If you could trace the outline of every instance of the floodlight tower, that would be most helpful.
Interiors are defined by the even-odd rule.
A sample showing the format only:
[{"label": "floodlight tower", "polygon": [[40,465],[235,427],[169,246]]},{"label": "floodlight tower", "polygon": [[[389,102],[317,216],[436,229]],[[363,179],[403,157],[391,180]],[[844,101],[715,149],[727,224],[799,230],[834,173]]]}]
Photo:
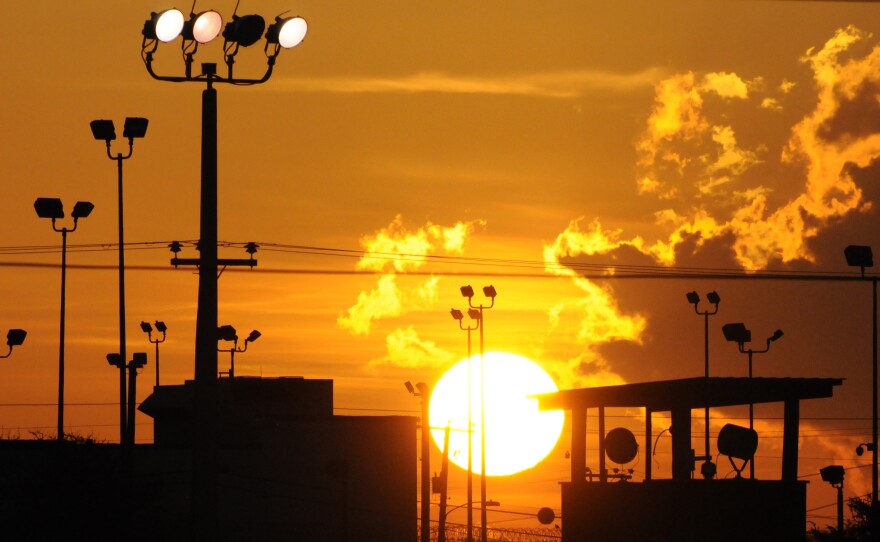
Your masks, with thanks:
[{"label": "floodlight tower", "polygon": [[860,268],[862,278],[871,281],[872,285],[872,440],[869,449],[872,453],[872,482],[871,505],[871,531],[876,537],[880,526],[880,503],[878,503],[878,425],[880,421],[878,417],[878,312],[877,308],[878,300],[877,292],[878,278],[875,274],[869,277],[865,277],[865,268],[873,267],[873,254],[870,246],[850,245],[843,250],[848,265]]},{"label": "floodlight tower", "polygon": [[[89,123],[94,139],[105,142],[108,159],[117,161],[118,211],[118,257],[119,321],[119,353],[123,359],[126,359],[125,280],[123,197],[123,161],[132,156],[134,139],[145,137],[149,119],[138,117],[129,117],[124,120],[123,137],[128,139],[128,152],[124,155],[120,152],[114,156],[111,152],[111,142],[117,138],[114,124],[112,120],[94,120]],[[120,395],[121,415],[124,419],[126,398]],[[124,390],[125,373],[123,368],[120,373],[121,383],[120,389]]]},{"label": "floodlight tower", "polygon": [[480,344],[480,365],[481,431],[481,542],[487,542],[487,509],[486,466],[485,390],[484,378],[485,374],[484,353],[484,325],[483,311],[492,309],[497,295],[495,288],[491,285],[483,287],[484,296],[490,299],[490,305],[473,305],[474,290],[469,284],[460,288],[462,296],[467,298],[470,309],[468,314],[474,319],[479,320]]},{"label": "floodlight tower", "polygon": [[[179,10],[171,9],[152,14],[145,22],[142,31],[142,57],[148,74],[156,80],[176,83],[191,82],[207,86],[202,93],[202,118],[199,286],[196,328],[193,471],[195,533],[207,540],[214,538],[217,509],[216,440],[214,420],[218,358],[216,348],[218,278],[217,235],[217,94],[214,85],[221,83],[243,86],[262,84],[270,79],[279,51],[297,46],[306,37],[307,23],[301,17],[277,18],[267,29],[264,20],[260,15],[232,15],[232,20],[224,26],[222,18],[216,11],[192,13],[187,21]],[[236,55],[241,47],[249,47],[258,41],[266,29],[264,51],[267,61],[266,71],[261,78],[236,78],[233,73]],[[154,54],[160,44],[174,41],[178,36],[182,37],[184,76],[171,76],[156,74],[153,64]],[[199,45],[209,43],[220,35],[224,38],[223,55],[227,70],[226,78],[217,74],[217,64],[203,62],[200,75],[192,75],[192,64]]]},{"label": "floodlight tower", "polygon": [[22,345],[26,337],[27,332],[22,329],[10,329],[7,334],[7,346],[9,346],[9,351],[4,355],[0,355],[0,359],[8,358],[11,354],[14,346],[18,346]]},{"label": "floodlight tower", "polygon": [[[472,451],[473,441],[472,400],[471,376],[472,372],[471,363],[472,356],[471,349],[471,331],[478,329],[480,325],[480,319],[471,319],[477,323],[472,327],[463,325],[463,313],[457,309],[451,309],[450,313],[453,318],[458,321],[460,329],[467,331],[467,366],[468,370],[467,389],[467,431],[468,435],[467,500],[467,542],[473,542],[473,468],[472,463],[473,455]],[[470,308],[469,314],[476,310]]]},{"label": "floodlight tower", "polygon": [[[725,325],[721,328],[727,341],[736,342],[740,353],[746,353],[748,356],[748,376],[750,385],[753,377],[752,364],[753,354],[765,353],[769,351],[771,344],[781,338],[784,334],[782,330],[778,329],[769,337],[766,340],[766,347],[761,350],[757,350],[750,348],[746,349],[744,344],[751,341],[751,331],[747,329],[743,323],[730,323]],[[749,407],[749,429],[754,431],[754,425],[753,404],[750,400]],[[754,458],[750,463],[750,479],[754,479]]]},{"label": "floodlight tower", "polygon": [[34,207],[38,217],[51,219],[53,231],[62,233],[62,259],[60,325],[59,338],[59,367],[58,390],[57,439],[60,443],[64,438],[63,424],[64,402],[64,363],[66,296],[66,260],[67,234],[76,231],[79,219],[88,217],[95,206],[91,202],[83,201],[77,201],[71,214],[74,220],[74,224],[72,228],[63,227],[59,230],[56,226],[56,220],[64,219],[63,202],[57,198],[40,198],[35,200]]},{"label": "floodlight tower", "polygon": [[[704,317],[704,324],[705,378],[709,379],[709,316],[717,314],[721,297],[714,291],[708,293],[707,298],[708,302],[714,305],[714,310],[699,311],[700,296],[696,291],[692,291],[685,294],[689,303],[693,304],[694,308],[696,314]],[[714,478],[718,468],[711,462],[710,441],[710,418],[709,407],[706,407],[704,412],[705,426],[705,452],[703,458],[704,461],[701,467],[701,474],[706,479]]]}]

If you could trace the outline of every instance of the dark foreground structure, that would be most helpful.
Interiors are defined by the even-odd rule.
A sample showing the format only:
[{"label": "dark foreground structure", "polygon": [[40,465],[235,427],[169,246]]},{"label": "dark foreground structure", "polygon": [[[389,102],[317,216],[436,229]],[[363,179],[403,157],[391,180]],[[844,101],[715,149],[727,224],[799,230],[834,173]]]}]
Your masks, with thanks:
[{"label": "dark foreground structure", "polygon": [[[732,542],[803,542],[806,534],[806,482],[797,480],[799,411],[800,400],[831,397],[834,387],[842,384],[842,379],[796,378],[725,378],[711,377],[567,390],[539,396],[539,408],[570,410],[572,419],[571,480],[562,484],[562,542],[597,542],[642,541],[671,542],[694,541]],[[724,479],[693,479],[694,455],[691,442],[691,410],[770,402],[784,402],[784,426],[782,471],[780,480]],[[646,408],[644,457],[650,458],[652,441],[651,413],[670,412],[672,421],[672,479],[652,480],[651,459],[645,461],[646,477],[643,483],[622,482],[607,473],[605,466],[606,447],[605,410],[609,407]],[[586,461],[587,411],[590,407],[598,409],[599,473],[588,481]]]},{"label": "dark foreground structure", "polygon": [[[262,379],[239,377],[218,380],[219,428],[216,540],[355,541],[413,541],[417,535],[416,418],[401,416],[333,416],[332,381],[295,378]],[[0,441],[0,518],[6,540],[194,540],[191,509],[193,458],[191,448],[193,383],[159,387],[139,408],[155,419],[155,444],[135,446],[130,464],[119,445],[46,441]],[[133,465],[131,476],[125,465]]]}]

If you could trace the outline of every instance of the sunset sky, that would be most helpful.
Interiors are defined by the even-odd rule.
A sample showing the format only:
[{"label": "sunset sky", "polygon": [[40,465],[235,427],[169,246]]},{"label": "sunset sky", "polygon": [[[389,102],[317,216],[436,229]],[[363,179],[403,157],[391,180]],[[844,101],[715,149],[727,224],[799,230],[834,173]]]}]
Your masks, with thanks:
[{"label": "sunset sky", "polygon": [[[712,375],[746,376],[747,360],[719,331],[725,322],[745,322],[758,348],[779,327],[786,336],[754,360],[756,376],[846,377],[833,398],[803,403],[800,473],[810,480],[808,509],[834,502],[834,493],[818,476],[819,467],[869,465],[870,454],[856,458],[855,446],[870,439],[871,287],[859,282],[639,278],[587,280],[577,274],[618,264],[653,273],[686,269],[849,274],[842,251],[849,243],[880,246],[876,157],[880,156],[880,6],[867,2],[696,0],[589,2],[345,2],[242,0],[239,13],[301,15],[310,25],[305,42],[280,55],[271,81],[256,87],[219,86],[219,234],[222,258],[245,258],[244,242],[259,243],[257,271],[227,270],[219,280],[219,319],[244,335],[257,328],[263,336],[236,360],[236,375],[333,378],[337,414],[418,414],[418,401],[406,392],[403,381],[433,383],[467,352],[466,338],[448,311],[467,307],[458,287],[495,285],[496,307],[486,313],[486,348],[529,357],[549,372],[561,388],[703,376],[703,325],[684,293],[717,291],[723,301],[710,321]],[[172,269],[167,244],[178,239],[191,259],[198,236],[201,84],[175,84],[151,80],[139,58],[142,24],[152,11],[191,6],[158,0],[54,2],[9,3],[0,60],[2,165],[0,280],[0,329],[27,328],[28,340],[0,364],[0,428],[8,436],[55,432],[61,237],[32,210],[36,197],[61,197],[69,213],[77,199],[94,202],[96,210],[68,237],[66,423],[69,431],[118,441],[118,374],[104,359],[118,348],[116,167],[87,127],[91,119],[113,119],[120,134],[125,116],[149,117],[149,129],[124,167],[128,352],[147,351],[151,359],[138,382],[138,400],[148,396],[154,382],[153,348],[138,327],[140,320],[165,320],[169,336],[161,348],[162,384],[181,383],[193,375],[197,280],[194,269]],[[489,497],[503,504],[489,519],[508,526],[542,506],[558,507],[558,482],[568,478],[569,425],[549,459],[522,475],[489,480]],[[758,477],[779,478],[781,407],[759,406]],[[261,42],[237,56],[236,75],[259,77],[266,66]],[[155,69],[166,75],[183,75],[179,41],[159,46]],[[652,459],[657,477],[671,475],[670,443],[665,436],[654,458],[635,466],[637,480]],[[870,467],[847,470],[846,496],[870,492]],[[195,62],[222,62],[220,42],[201,46]],[[450,488],[453,505],[464,501],[464,475],[456,468]],[[234,0],[197,3],[230,19]],[[641,427],[637,412],[620,412],[612,423]],[[151,420],[141,416],[137,441],[151,442]],[[820,508],[809,517],[823,527],[834,508]],[[702,448],[702,416],[694,416],[695,447]],[[722,413],[747,426],[747,409]]]}]

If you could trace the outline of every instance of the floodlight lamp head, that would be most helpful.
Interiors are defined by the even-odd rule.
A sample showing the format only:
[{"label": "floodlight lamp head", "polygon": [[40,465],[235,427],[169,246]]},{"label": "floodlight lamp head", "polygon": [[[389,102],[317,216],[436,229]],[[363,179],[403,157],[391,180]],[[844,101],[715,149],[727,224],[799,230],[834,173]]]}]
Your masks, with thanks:
[{"label": "floodlight lamp head", "polygon": [[167,328],[166,324],[162,321],[155,321],[155,324],[156,330],[164,334],[167,330]]},{"label": "floodlight lamp head", "polygon": [[140,324],[142,331],[149,334],[152,333],[153,329],[150,323],[146,322],[147,321],[142,321]]},{"label": "floodlight lamp head", "polygon": [[473,308],[468,310],[468,314],[471,319],[475,320],[480,321],[482,315],[479,309],[473,309]]},{"label": "floodlight lamp head", "polygon": [[91,202],[83,201],[78,201],[75,205],[71,216],[75,219],[84,218],[88,217],[91,213],[95,206]]},{"label": "floodlight lamp head", "polygon": [[123,137],[127,138],[130,140],[136,138],[143,138],[146,133],[149,120],[141,117],[127,117],[125,120],[123,132]]},{"label": "floodlight lamp head", "polygon": [[90,121],[91,132],[92,131],[94,139],[97,140],[109,142],[116,139],[115,127],[112,120],[106,120],[101,119],[97,120]]},{"label": "floodlight lamp head", "polygon": [[144,24],[142,33],[146,39],[156,39],[166,43],[174,40],[180,35],[183,29],[185,20],[183,15],[178,9],[172,9],[151,13],[151,17]]},{"label": "floodlight lamp head", "polygon": [[700,302],[700,298],[699,294],[695,291],[691,291],[686,294],[687,299],[689,303],[696,305]]},{"label": "floodlight lamp head", "polygon": [[193,40],[200,44],[204,44],[209,42],[216,38],[220,33],[223,27],[222,17],[215,11],[209,10],[196,14],[191,12],[190,19],[186,21],[182,29],[182,35],[185,40]]},{"label": "floodlight lamp head", "polygon": [[416,393],[415,389],[410,381],[406,381],[404,384],[406,388],[409,393],[415,395]]},{"label": "floodlight lamp head", "polygon": [[110,353],[105,356],[110,366],[120,367],[122,364],[122,356],[118,353]]},{"label": "floodlight lamp head", "polygon": [[455,309],[451,309],[450,312],[451,316],[456,320],[461,321],[463,320],[463,314],[461,310]]},{"label": "floodlight lamp head", "polygon": [[463,297],[470,298],[474,297],[474,292],[473,288],[469,285],[466,285],[459,288]]},{"label": "floodlight lamp head", "polygon": [[273,44],[279,44],[282,48],[289,49],[295,47],[303,41],[307,32],[307,23],[303,18],[299,17],[282,18],[280,16],[275,18],[275,22],[267,28],[265,37],[268,43]]},{"label": "floodlight lamp head", "polygon": [[227,24],[223,31],[223,37],[227,42],[234,43],[243,47],[247,47],[257,42],[261,37],[265,29],[265,20],[259,15],[252,14],[241,16],[233,15],[233,20]]},{"label": "floodlight lamp head", "polygon": [[827,482],[835,487],[842,485],[844,480],[845,472],[844,467],[839,465],[830,465],[819,470],[823,481]]},{"label": "floodlight lamp head", "polygon": [[248,336],[245,340],[246,344],[248,342],[252,343],[261,337],[261,333],[257,330],[252,330]]},{"label": "floodlight lamp head", "polygon": [[34,202],[34,207],[38,217],[43,218],[59,219],[64,218],[63,204],[59,198],[39,198]]},{"label": "floodlight lamp head", "polygon": [[768,343],[777,341],[779,339],[785,335],[781,329],[777,329],[773,334],[772,336],[768,338]]},{"label": "floodlight lamp head", "polygon": [[24,329],[10,329],[7,334],[7,344],[10,348],[16,346],[22,345],[26,337],[27,333]]},{"label": "floodlight lamp head", "polygon": [[751,342],[751,332],[747,329],[743,323],[730,323],[723,326],[722,330],[726,340],[731,342],[735,342],[741,345],[747,342]]},{"label": "floodlight lamp head", "polygon": [[707,300],[711,303],[715,305],[719,304],[721,300],[720,297],[716,291],[712,291],[707,294]]},{"label": "floodlight lamp head", "polygon": [[147,354],[142,352],[138,353],[134,353],[131,363],[134,368],[139,368],[144,367],[147,363]]},{"label": "floodlight lamp head", "polygon": [[234,327],[230,325],[225,325],[218,327],[217,332],[218,340],[233,341],[237,341],[237,336],[236,331]]},{"label": "floodlight lamp head", "polygon": [[752,459],[757,449],[758,441],[758,433],[752,429],[731,424],[726,424],[721,429],[718,435],[717,444],[718,452],[722,454],[730,457],[747,461]]},{"label": "floodlight lamp head", "polygon": [[863,268],[868,267],[873,267],[873,258],[871,246],[849,245],[844,250],[844,254],[848,265],[854,267],[859,267]]},{"label": "floodlight lamp head", "polygon": [[491,285],[483,287],[483,292],[486,297],[493,299],[497,296],[497,293],[493,285]]}]

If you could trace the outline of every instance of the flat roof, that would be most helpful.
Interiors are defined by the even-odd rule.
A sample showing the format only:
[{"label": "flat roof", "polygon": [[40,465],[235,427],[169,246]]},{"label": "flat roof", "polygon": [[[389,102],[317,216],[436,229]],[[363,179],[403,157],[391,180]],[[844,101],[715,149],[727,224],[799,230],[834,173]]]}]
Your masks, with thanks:
[{"label": "flat roof", "polygon": [[717,407],[831,397],[835,386],[843,385],[843,378],[796,378],[700,377],[683,379],[564,390],[552,393],[536,395],[540,410],[566,410],[605,407],[645,407],[653,411],[668,411],[679,408],[690,408]]}]

